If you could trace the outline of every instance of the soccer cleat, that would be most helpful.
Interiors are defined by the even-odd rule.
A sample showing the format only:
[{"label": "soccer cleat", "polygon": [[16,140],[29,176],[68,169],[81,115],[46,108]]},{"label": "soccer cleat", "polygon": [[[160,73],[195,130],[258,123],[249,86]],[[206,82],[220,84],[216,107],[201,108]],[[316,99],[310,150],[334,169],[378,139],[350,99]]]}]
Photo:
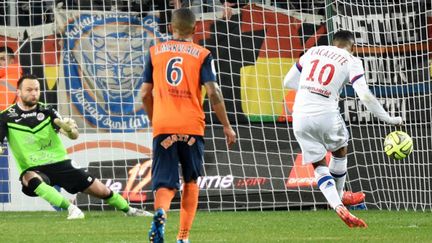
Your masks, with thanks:
[{"label": "soccer cleat", "polygon": [[191,242],[187,239],[179,239],[178,238],[177,243],[189,243]]},{"label": "soccer cleat", "polygon": [[129,211],[126,214],[126,216],[138,216],[151,217],[155,216],[153,214],[147,211],[132,207],[129,207]]},{"label": "soccer cleat", "polygon": [[357,192],[345,191],[343,194],[342,199],[342,203],[346,206],[356,205],[361,203],[363,202],[365,198],[365,194],[362,192]]},{"label": "soccer cleat", "polygon": [[67,219],[69,220],[76,219],[83,219],[85,216],[83,212],[76,206],[72,204],[70,204],[70,206],[68,208],[68,215]]},{"label": "soccer cleat", "polygon": [[348,227],[352,228],[354,227],[367,228],[367,224],[361,219],[358,218],[350,213],[346,207],[342,205],[338,205],[335,210],[338,215],[345,223]]},{"label": "soccer cleat", "polygon": [[161,208],[157,210],[156,211],[153,217],[153,221],[151,225],[151,228],[148,234],[150,243],[163,243],[164,241],[164,231],[166,219],[165,211]]}]

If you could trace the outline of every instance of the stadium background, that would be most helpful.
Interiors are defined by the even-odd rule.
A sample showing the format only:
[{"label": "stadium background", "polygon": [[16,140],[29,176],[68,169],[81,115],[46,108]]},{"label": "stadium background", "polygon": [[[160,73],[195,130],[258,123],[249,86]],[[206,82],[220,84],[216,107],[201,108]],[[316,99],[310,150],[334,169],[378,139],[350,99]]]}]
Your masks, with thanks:
[{"label": "stadium background", "polygon": [[[431,149],[431,102],[430,92],[432,29],[431,5],[415,1],[401,5],[397,3],[386,8],[381,4],[353,8],[342,1],[330,1],[331,8],[324,8],[317,12],[281,9],[266,5],[245,4],[227,21],[208,13],[200,16],[194,41],[210,49],[217,62],[218,76],[226,102],[230,120],[236,125],[240,141],[233,151],[226,152],[221,128],[211,114],[208,102],[204,103],[208,127],[206,133],[205,176],[200,179],[200,209],[254,209],[321,206],[327,204],[315,185],[312,168],[301,166],[301,152],[292,134],[290,112],[295,92],[281,89],[283,76],[303,52],[312,46],[328,44],[328,33],[340,28],[353,30],[356,34],[356,54],[363,59],[372,90],[391,114],[404,116],[408,125],[403,128],[413,136],[416,148],[410,159],[400,162],[391,161],[382,154],[382,139],[392,128],[376,121],[354,97],[353,91],[348,87],[343,92],[340,107],[353,139],[350,146],[348,180],[348,189],[367,192],[367,207],[432,209],[429,156]],[[132,12],[69,10],[57,9],[53,23],[28,27],[5,27],[0,33],[0,43],[19,51],[19,59],[24,72],[31,72],[41,77],[44,101],[57,106],[61,113],[79,120],[82,135],[78,141],[64,141],[72,157],[105,183],[137,205],[150,205],[153,199],[149,190],[151,157],[150,150],[151,138],[146,117],[140,106],[139,93],[139,75],[142,71],[142,57],[149,45],[165,40],[167,36],[157,28],[159,19],[150,15],[143,17]],[[35,204],[23,203],[13,159],[2,155],[0,174],[0,200],[3,210],[49,210],[49,206],[37,199]],[[79,194],[74,200],[83,208],[98,209],[107,207],[100,201]]]}]

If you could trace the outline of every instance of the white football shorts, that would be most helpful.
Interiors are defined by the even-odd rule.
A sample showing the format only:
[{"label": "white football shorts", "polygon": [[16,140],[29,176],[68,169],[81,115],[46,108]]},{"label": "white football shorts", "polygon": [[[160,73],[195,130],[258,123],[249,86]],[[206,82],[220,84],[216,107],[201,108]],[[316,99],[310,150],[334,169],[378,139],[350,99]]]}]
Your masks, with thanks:
[{"label": "white football shorts", "polygon": [[327,114],[310,116],[293,116],[293,129],[295,137],[301,148],[303,159],[303,164],[315,163],[323,159],[328,151],[332,152],[348,145],[349,134],[345,124],[339,112]]}]

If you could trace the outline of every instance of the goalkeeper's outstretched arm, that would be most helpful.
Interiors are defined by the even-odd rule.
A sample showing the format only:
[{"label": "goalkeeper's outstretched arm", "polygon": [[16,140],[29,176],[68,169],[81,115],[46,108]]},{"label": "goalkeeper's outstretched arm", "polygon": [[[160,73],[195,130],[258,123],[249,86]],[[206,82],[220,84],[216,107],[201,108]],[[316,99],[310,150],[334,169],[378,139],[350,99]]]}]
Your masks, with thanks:
[{"label": "goalkeeper's outstretched arm", "polygon": [[59,118],[55,118],[54,121],[54,122],[60,129],[59,131],[70,139],[74,140],[78,138],[79,137],[79,133],[76,122],[73,119],[69,118],[62,118],[64,119]]},{"label": "goalkeeper's outstretched arm", "polygon": [[401,117],[391,117],[388,113],[382,106],[376,98],[370,91],[364,77],[361,77],[361,78],[355,81],[352,86],[362,102],[367,108],[369,110],[376,116],[381,120],[386,122],[390,124],[397,125],[401,124],[403,121]]}]

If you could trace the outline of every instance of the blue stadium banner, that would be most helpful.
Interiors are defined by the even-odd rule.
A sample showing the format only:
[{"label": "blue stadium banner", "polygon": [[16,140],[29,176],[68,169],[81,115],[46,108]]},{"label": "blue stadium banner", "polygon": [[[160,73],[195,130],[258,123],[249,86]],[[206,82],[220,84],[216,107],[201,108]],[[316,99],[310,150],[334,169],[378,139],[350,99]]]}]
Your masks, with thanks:
[{"label": "blue stadium banner", "polygon": [[149,127],[149,122],[147,116],[142,108],[140,94],[141,79],[144,69],[145,56],[150,46],[167,38],[158,31],[158,19],[153,16],[142,17],[128,13],[100,13],[96,12],[88,13],[69,13],[60,14],[55,18],[61,18],[65,24],[62,30],[64,34],[62,60],[66,92],[73,111],[83,118],[84,122],[96,128],[110,132],[133,132]]}]

